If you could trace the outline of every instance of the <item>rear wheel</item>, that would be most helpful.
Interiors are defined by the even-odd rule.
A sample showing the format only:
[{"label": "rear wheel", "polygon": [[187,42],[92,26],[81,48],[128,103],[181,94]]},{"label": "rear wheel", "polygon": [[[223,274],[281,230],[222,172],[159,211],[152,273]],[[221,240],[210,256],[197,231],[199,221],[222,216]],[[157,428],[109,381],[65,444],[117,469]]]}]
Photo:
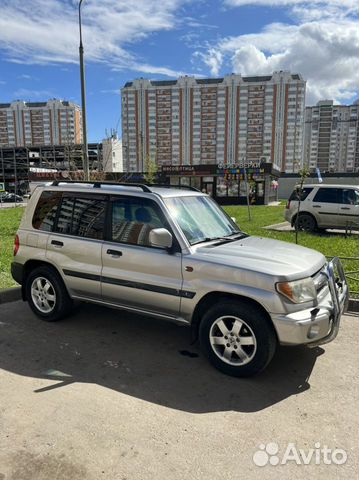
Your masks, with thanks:
[{"label": "rear wheel", "polygon": [[274,329],[262,311],[253,305],[234,301],[226,301],[214,306],[204,315],[200,325],[199,336],[202,350],[214,366],[225,374],[238,377],[250,376],[260,372],[266,367],[272,358],[276,349],[277,341]]},{"label": "rear wheel", "polygon": [[59,274],[53,268],[45,266],[41,266],[30,272],[26,279],[25,289],[26,291],[26,298],[31,308],[36,315],[42,319],[50,322],[59,320],[68,314],[72,310],[73,303]]},{"label": "rear wheel", "polygon": [[315,219],[310,215],[308,214],[300,214],[298,220],[298,229],[304,231],[311,232],[315,230],[317,226]]}]

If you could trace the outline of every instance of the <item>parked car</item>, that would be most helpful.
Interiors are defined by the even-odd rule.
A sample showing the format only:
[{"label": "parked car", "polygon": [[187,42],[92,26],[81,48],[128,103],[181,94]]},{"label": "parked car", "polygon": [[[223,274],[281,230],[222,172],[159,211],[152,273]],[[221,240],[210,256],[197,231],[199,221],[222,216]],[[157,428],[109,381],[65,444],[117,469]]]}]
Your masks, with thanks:
[{"label": "parked car", "polygon": [[19,202],[23,202],[23,198],[20,196],[13,193],[3,192],[0,195],[0,202],[12,203]]},{"label": "parked car", "polygon": [[292,345],[305,344],[313,346],[331,341],[337,336],[340,319],[348,299],[348,287],[339,259],[328,263],[322,253],[293,244],[246,235],[208,195],[191,188],[183,189],[160,186],[67,182],[54,181],[51,185],[36,188],[30,199],[15,239],[12,273],[14,279],[22,285],[22,295],[36,315],[46,321],[57,321],[70,313],[75,299],[157,317],[191,327],[193,339],[199,338],[201,348],[212,364],[224,373],[236,376],[249,376],[263,370],[271,360],[278,344]]},{"label": "parked car", "polygon": [[287,203],[285,211],[285,218],[293,227],[297,222],[299,195],[301,199],[298,221],[298,229],[306,231],[313,231],[319,229],[333,228],[334,229],[344,229],[351,227],[354,229],[359,229],[359,186],[330,185],[324,184],[304,185],[300,195],[297,189],[293,191]]}]

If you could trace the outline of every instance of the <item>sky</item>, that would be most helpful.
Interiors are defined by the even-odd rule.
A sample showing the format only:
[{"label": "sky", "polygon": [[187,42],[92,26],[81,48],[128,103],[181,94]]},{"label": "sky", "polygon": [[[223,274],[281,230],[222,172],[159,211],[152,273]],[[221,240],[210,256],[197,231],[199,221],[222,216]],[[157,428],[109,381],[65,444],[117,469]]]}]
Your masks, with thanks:
[{"label": "sky", "polygon": [[[359,47],[358,0],[106,0],[83,0],[82,15],[86,69],[88,141],[99,141],[114,128],[121,134],[120,88],[128,81],[141,77],[152,79],[172,79],[182,75],[193,75],[199,77],[212,77],[235,73],[246,75],[265,75],[277,70],[289,70],[293,73],[301,73],[307,82],[306,105],[312,105],[322,99],[333,99],[336,103],[349,104],[358,99],[359,81]],[[50,98],[60,98],[80,103],[80,86],[78,58],[79,41],[77,0],[0,0],[0,104],[18,99],[28,101],[45,101]]]}]

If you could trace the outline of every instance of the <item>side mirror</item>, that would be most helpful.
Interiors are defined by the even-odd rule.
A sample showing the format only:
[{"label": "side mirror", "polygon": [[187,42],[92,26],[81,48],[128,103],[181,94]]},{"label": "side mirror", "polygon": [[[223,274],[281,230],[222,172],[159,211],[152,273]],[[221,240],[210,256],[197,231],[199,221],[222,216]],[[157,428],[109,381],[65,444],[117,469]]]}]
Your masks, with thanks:
[{"label": "side mirror", "polygon": [[155,247],[166,248],[170,248],[172,247],[173,239],[171,234],[167,229],[163,228],[155,228],[157,229],[152,229],[149,234],[149,242],[151,246]]},{"label": "side mirror", "polygon": [[235,217],[231,217],[231,219],[235,224],[236,222],[236,218]]}]

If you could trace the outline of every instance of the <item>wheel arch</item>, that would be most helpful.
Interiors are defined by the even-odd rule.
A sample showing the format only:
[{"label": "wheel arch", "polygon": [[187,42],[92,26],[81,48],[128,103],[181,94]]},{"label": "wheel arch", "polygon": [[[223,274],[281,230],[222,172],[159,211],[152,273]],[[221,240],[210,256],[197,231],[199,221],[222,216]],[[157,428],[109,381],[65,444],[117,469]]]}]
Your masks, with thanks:
[{"label": "wheel arch", "polygon": [[218,291],[208,293],[200,299],[195,308],[192,317],[191,325],[192,337],[192,341],[194,342],[197,340],[198,336],[199,327],[202,317],[206,310],[207,310],[219,302],[226,300],[238,301],[242,303],[242,304],[251,305],[259,309],[267,319],[268,323],[272,326],[278,341],[277,333],[271,318],[267,310],[257,301],[249,297],[244,296],[231,293],[227,293]]},{"label": "wheel arch", "polygon": [[313,219],[317,228],[318,224],[318,223],[316,218],[314,214],[308,211],[300,211],[298,215],[298,213],[296,213],[293,215],[291,223],[292,227],[295,226],[296,220],[297,220],[297,216],[307,215],[313,218]]},{"label": "wheel arch", "polygon": [[[26,294],[26,280],[28,275],[36,268],[43,266],[52,268],[60,277],[62,280],[62,276],[58,269],[52,264],[49,262],[43,260],[31,259],[24,264],[23,273],[23,278],[21,288],[22,297],[23,301],[27,301]],[[64,281],[64,284],[67,291],[67,288]]]}]

